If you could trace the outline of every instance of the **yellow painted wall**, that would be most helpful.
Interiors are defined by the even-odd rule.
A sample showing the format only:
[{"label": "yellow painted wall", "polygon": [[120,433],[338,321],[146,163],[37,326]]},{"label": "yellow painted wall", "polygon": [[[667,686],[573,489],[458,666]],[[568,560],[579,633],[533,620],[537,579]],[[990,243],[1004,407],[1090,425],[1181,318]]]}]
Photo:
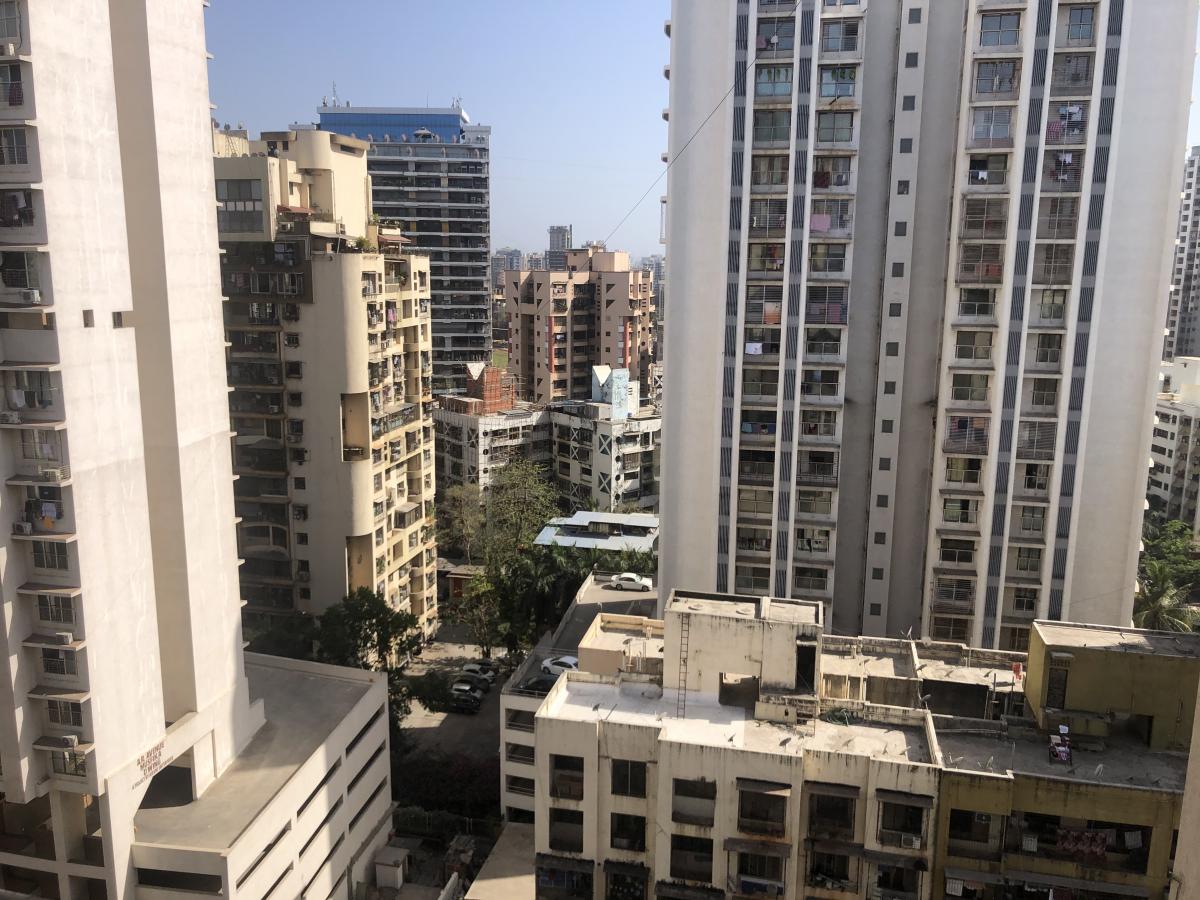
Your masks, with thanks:
[{"label": "yellow painted wall", "polygon": [[[1035,627],[1031,632],[1025,691],[1030,710],[1042,728],[1056,723],[1048,723],[1043,712],[1050,652],[1066,652],[1072,655],[1067,685],[1067,709],[1076,712],[1085,711],[1105,716],[1111,713],[1153,716],[1150,749],[1184,750],[1190,745],[1200,672],[1200,659],[1076,647],[1048,647]],[[1103,735],[1107,730],[1104,721],[1075,717],[1070,722],[1073,733]]]}]

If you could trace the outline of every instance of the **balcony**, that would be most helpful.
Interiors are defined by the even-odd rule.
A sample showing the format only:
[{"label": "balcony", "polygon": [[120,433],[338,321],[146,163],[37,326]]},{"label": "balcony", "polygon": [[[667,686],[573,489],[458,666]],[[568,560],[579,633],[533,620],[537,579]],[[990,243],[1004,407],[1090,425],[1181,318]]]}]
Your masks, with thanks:
[{"label": "balcony", "polygon": [[1050,346],[1036,346],[1031,348],[1026,357],[1025,367],[1028,371],[1039,372],[1061,372],[1062,366],[1062,347]]},{"label": "balcony", "polygon": [[838,463],[826,463],[812,462],[801,459],[798,466],[796,479],[798,484],[813,486],[834,486],[838,485],[839,471]]},{"label": "balcony", "polygon": [[806,305],[805,323],[812,325],[847,325],[847,303],[810,303]]},{"label": "balcony", "polygon": [[933,589],[931,600],[931,606],[932,612],[937,614],[968,615],[972,614],[974,610],[975,593],[973,587],[947,588],[938,586]]},{"label": "balcony", "polygon": [[[957,271],[957,282],[963,284],[999,284],[1003,277],[1003,264],[998,258],[993,261],[986,261],[961,259]],[[998,252],[1000,245],[996,245]]]}]

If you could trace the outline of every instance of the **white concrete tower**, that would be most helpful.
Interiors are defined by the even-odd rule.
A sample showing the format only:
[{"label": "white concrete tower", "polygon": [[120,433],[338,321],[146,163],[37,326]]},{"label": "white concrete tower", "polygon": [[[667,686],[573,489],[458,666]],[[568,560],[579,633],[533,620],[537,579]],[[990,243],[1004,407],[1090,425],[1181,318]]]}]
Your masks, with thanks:
[{"label": "white concrete tower", "polygon": [[[290,826],[305,795],[384,700],[384,688],[368,674],[243,658],[240,609],[202,4],[187,0],[46,2],[0,2],[0,69],[7,75],[0,108],[0,372],[4,385],[0,425],[4,534],[0,540],[3,670],[0,674],[0,892],[63,898],[177,896],[166,889],[262,897],[287,862],[298,897],[305,873]],[[319,843],[308,869],[322,898],[350,866],[350,846],[319,869],[328,846]],[[380,804],[373,800],[356,837],[350,816],[330,819],[357,852],[379,828]],[[293,691],[313,702],[324,691],[323,722],[304,718],[286,703]],[[246,862],[282,837],[281,849],[255,877]],[[315,754],[323,759],[306,773],[301,765]]]},{"label": "white concrete tower", "polygon": [[[663,458],[661,577],[664,586],[822,599],[833,632],[901,635],[910,629],[1001,646],[1019,647],[1033,613],[1107,623],[1127,620],[1141,506],[1140,488],[1158,356],[1174,203],[1174,150],[1182,142],[1195,9],[1182,0],[1151,4],[1054,0],[733,0],[723,4],[675,3],[672,34],[666,258],[679,310],[666,327],[669,344],[689,349],[667,368]],[[1011,628],[999,622],[1005,570],[1039,565],[1038,591]],[[1048,454],[1040,513],[1012,503],[1011,490],[1029,452]],[[1007,549],[1008,516],[1032,523]],[[1042,406],[1022,414],[1016,397],[1036,394]],[[1116,291],[1148,302],[1100,302]]]}]

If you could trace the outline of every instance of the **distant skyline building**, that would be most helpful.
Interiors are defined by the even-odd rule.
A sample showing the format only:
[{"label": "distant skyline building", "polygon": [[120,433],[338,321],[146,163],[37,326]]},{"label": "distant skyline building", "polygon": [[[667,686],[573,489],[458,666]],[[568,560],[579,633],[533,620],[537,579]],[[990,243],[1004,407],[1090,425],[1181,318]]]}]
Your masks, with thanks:
[{"label": "distant skyline building", "polygon": [[543,272],[525,270],[505,282],[505,301],[509,316],[510,370],[517,378],[520,397],[540,404],[559,400],[588,400],[591,394],[593,365],[629,370],[631,379],[646,382],[653,357],[651,274],[631,268],[628,253],[575,249],[566,251],[565,268]]},{"label": "distant skyline building", "polygon": [[503,272],[508,271],[519,271],[522,267],[523,255],[521,250],[509,247],[505,247],[493,252],[491,259],[491,276],[493,290],[503,290]]},{"label": "distant skyline building", "polygon": [[465,364],[490,361],[492,345],[490,310],[490,126],[473,125],[463,108],[357,107],[335,105],[318,107],[320,128],[371,142],[367,168],[372,179],[372,211],[386,222],[396,222],[412,243],[410,249],[429,254],[432,285],[433,388],[436,393],[460,393],[465,387]]},{"label": "distant skyline building", "polygon": [[573,231],[571,225],[551,225],[548,229],[547,268],[557,270],[565,268],[566,264],[565,251],[573,248]]},{"label": "distant skyline building", "polygon": [[1163,360],[1171,360],[1178,356],[1195,356],[1200,350],[1200,186],[1197,182],[1197,175],[1200,170],[1200,146],[1193,146],[1184,163],[1184,173],[1181,189],[1181,201],[1175,246],[1163,350]]},{"label": "distant skyline building", "polygon": [[1009,3],[986,0],[708,4],[674,0],[670,77],[667,263],[672,300],[666,342],[660,587],[822,600],[837,633],[898,636],[907,633],[1021,651],[1034,618],[1126,625],[1132,614],[1153,410],[1153,381],[1161,358],[1171,252],[1179,201],[1178,149],[1185,139],[1197,13],[1192,0]]},{"label": "distant skyline building", "polygon": [[524,255],[522,268],[531,271],[543,271],[547,269],[547,260],[545,252],[531,251]]}]

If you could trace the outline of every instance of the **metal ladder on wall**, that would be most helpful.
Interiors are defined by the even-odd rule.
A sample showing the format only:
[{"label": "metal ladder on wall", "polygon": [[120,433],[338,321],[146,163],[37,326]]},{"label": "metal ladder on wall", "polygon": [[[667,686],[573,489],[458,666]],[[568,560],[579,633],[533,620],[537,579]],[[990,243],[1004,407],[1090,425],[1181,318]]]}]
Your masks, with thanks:
[{"label": "metal ladder on wall", "polygon": [[687,678],[687,673],[690,627],[690,614],[684,612],[680,617],[680,639],[679,658],[677,679],[676,715],[679,719],[685,717],[686,710]]}]

